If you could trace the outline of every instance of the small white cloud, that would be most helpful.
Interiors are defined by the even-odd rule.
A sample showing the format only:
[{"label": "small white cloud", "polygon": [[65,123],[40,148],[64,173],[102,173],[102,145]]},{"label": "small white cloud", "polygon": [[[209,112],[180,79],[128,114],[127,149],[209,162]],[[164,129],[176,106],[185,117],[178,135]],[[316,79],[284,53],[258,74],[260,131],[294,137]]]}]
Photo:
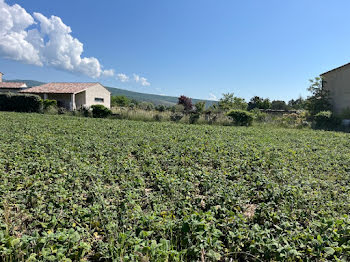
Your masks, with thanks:
[{"label": "small white cloud", "polygon": [[140,80],[140,76],[136,74],[133,74],[133,75],[135,82],[139,82]]},{"label": "small white cloud", "polygon": [[218,100],[216,95],[212,94],[214,93],[209,93],[209,98],[207,99],[217,101]]},{"label": "small white cloud", "polygon": [[144,86],[150,86],[150,84],[146,78],[142,77],[140,78],[141,82],[141,85]]},{"label": "small white cloud", "polygon": [[113,77],[115,73],[114,69],[109,69],[111,70],[103,70],[102,75],[106,76],[107,77]]},{"label": "small white cloud", "polygon": [[149,86],[151,85],[145,77],[140,77],[139,75],[135,74],[133,74],[134,80],[136,83],[139,83],[143,86]]},{"label": "small white cloud", "polygon": [[129,76],[125,75],[127,74],[120,73],[118,74],[117,75],[117,79],[122,82],[128,82],[129,80]]}]

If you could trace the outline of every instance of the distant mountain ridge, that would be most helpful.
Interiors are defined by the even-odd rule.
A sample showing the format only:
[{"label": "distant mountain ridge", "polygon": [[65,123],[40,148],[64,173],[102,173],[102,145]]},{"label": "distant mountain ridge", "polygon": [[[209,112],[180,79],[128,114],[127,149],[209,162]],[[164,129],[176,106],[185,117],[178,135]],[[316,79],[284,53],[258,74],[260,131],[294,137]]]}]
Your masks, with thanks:
[{"label": "distant mountain ridge", "polygon": [[[152,102],[156,105],[160,105],[160,104],[168,106],[176,105],[178,101],[178,97],[160,95],[143,93],[136,92],[122,89],[110,87],[106,87],[112,94],[113,95],[123,95],[129,98],[134,99],[138,101]],[[192,101],[194,104],[201,101],[205,102],[207,107],[217,103],[217,101],[208,100],[202,99],[196,99],[192,98]]]},{"label": "distant mountain ridge", "polygon": [[[136,92],[118,88],[110,87],[105,87],[110,91],[112,95],[122,95],[127,97],[131,99],[134,99],[141,102],[150,102],[156,105],[160,105],[171,106],[177,104],[178,99],[177,97],[169,96],[165,96],[153,94],[144,93]],[[21,82],[26,83],[28,87],[32,87],[44,84],[46,83],[34,80],[24,80],[16,79],[14,80],[2,80],[5,82]],[[208,100],[202,99],[196,99],[192,98],[192,102],[195,103],[201,101],[205,102],[207,107],[217,103],[217,101]]]},{"label": "distant mountain ridge", "polygon": [[34,80],[21,80],[17,79],[11,80],[5,80],[4,78],[3,82],[21,82],[26,83],[27,86],[30,87],[38,86],[44,84],[46,83]]}]

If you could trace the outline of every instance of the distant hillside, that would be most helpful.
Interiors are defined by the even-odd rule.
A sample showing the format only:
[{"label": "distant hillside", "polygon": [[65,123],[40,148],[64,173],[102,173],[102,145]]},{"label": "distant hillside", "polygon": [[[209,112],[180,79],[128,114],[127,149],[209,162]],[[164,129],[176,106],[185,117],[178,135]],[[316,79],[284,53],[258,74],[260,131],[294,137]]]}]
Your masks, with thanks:
[{"label": "distant hillside", "polygon": [[[167,106],[171,106],[176,104],[178,100],[178,98],[177,97],[169,96],[165,96],[153,94],[149,94],[130,91],[122,89],[110,87],[106,87],[112,94],[113,95],[123,95],[131,99],[134,99],[138,101],[152,102],[156,105],[162,104]],[[207,108],[208,107],[218,102],[215,101],[200,99],[192,99],[193,103],[194,103],[201,101],[207,102],[206,103]]]},{"label": "distant hillside", "polygon": [[32,80],[22,80],[16,79],[14,80],[2,80],[5,82],[20,82],[27,83],[25,84],[29,87],[32,87],[44,84],[46,83],[38,81]]},{"label": "distant hillside", "polygon": [[[141,102],[150,102],[156,105],[160,105],[160,104],[168,106],[171,106],[176,104],[178,99],[177,97],[169,96],[165,96],[153,94],[142,93],[116,88],[110,87],[106,87],[112,94],[113,95],[123,95],[131,99],[134,99]],[[16,79],[14,80],[2,80],[5,82],[22,82],[26,83],[28,87],[31,87],[41,85],[46,83],[34,80],[22,80]],[[206,102],[206,106],[208,107],[218,102],[214,101],[201,99],[192,99],[193,103],[198,103],[196,102],[202,101]]]}]

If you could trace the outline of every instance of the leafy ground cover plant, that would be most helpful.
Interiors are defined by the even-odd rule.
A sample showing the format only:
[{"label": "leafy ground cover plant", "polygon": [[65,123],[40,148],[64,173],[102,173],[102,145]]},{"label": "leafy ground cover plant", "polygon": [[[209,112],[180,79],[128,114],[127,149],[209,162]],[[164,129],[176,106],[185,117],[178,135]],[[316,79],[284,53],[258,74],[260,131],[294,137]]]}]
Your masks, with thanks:
[{"label": "leafy ground cover plant", "polygon": [[0,115],[0,261],[241,261],[316,261],[339,260],[348,261],[350,256],[350,193],[350,143],[349,134],[321,131],[255,127],[250,128],[200,125],[189,125],[167,122],[145,122],[71,117],[63,115],[20,114],[7,112]]}]

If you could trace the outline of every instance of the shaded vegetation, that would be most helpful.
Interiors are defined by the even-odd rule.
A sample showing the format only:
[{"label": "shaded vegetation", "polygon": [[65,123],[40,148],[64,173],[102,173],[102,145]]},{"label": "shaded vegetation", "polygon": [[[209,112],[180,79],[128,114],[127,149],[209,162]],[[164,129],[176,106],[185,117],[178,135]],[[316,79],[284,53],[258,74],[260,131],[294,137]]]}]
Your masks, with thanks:
[{"label": "shaded vegetation", "polygon": [[36,95],[27,94],[23,94],[7,92],[8,93],[0,93],[0,111],[5,111],[26,112],[37,112],[37,113],[41,112],[43,107],[43,103],[40,97]]}]

